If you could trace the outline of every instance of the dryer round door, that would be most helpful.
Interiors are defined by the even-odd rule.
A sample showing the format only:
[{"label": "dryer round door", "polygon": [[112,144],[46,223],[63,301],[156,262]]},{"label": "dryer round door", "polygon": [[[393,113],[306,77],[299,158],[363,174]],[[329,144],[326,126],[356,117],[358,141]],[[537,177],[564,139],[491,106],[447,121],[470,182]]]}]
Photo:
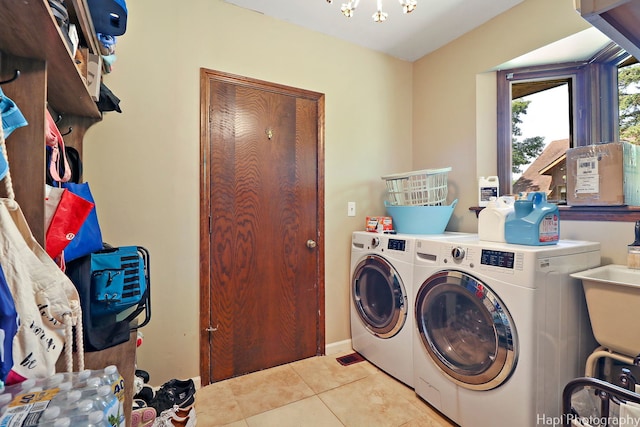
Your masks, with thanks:
[{"label": "dryer round door", "polygon": [[497,387],[509,378],[515,368],[518,359],[517,348],[517,335],[514,323],[508,311],[500,299],[488,286],[472,276],[459,271],[445,270],[432,275],[420,286],[415,303],[415,311],[417,326],[421,341],[431,358],[443,373],[460,386],[475,390],[488,390]]},{"label": "dryer round door", "polygon": [[351,288],[352,302],[359,317],[368,331],[381,338],[391,338],[399,332],[405,323],[407,312],[407,296],[400,276],[397,271],[386,259],[375,254],[371,254],[362,259],[354,270]]}]

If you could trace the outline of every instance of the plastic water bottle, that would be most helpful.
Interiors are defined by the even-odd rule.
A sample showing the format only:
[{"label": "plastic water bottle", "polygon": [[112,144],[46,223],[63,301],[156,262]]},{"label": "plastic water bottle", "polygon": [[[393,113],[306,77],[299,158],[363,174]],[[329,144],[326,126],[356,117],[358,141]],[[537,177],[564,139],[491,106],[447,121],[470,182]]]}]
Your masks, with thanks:
[{"label": "plastic water bottle", "polygon": [[94,411],[89,414],[87,419],[88,423],[85,425],[88,427],[111,427],[111,424],[108,422],[104,413],[100,411]]},{"label": "plastic water bottle", "polygon": [[94,374],[92,370],[86,369],[84,370],[79,372],[74,379],[73,384],[75,389],[76,388],[83,388],[85,387],[87,382],[93,375]]},{"label": "plastic water bottle", "polygon": [[37,380],[33,378],[29,378],[20,383],[21,392],[19,393],[25,393],[27,392],[37,385]]},{"label": "plastic water bottle", "polygon": [[117,417],[120,424],[124,423],[124,404],[125,396],[124,379],[118,371],[117,366],[113,365],[105,367],[102,374],[103,384],[110,386],[112,394],[116,397],[118,401],[117,410],[113,411],[112,415]]},{"label": "plastic water bottle", "polygon": [[119,411],[120,407],[119,401],[113,393],[109,385],[102,385],[90,396],[86,398],[91,401],[93,405],[92,408],[94,411],[98,411],[104,414],[106,420],[115,419],[120,419],[121,412]]},{"label": "plastic water bottle", "polygon": [[4,394],[0,394],[0,416],[4,415],[4,414],[7,410],[10,402],[12,401],[13,397],[10,393],[2,393]]},{"label": "plastic water bottle", "polygon": [[38,421],[38,426],[53,426],[56,420],[60,419],[61,409],[59,406],[50,406],[45,409],[42,415]]},{"label": "plastic water bottle", "polygon": [[68,392],[72,390],[73,390],[73,384],[71,381],[67,381],[62,383],[58,386],[59,390]]},{"label": "plastic water bottle", "polygon": [[113,394],[110,385],[103,385],[98,388],[95,394],[92,398],[94,402],[94,407],[96,410],[100,410],[104,412],[114,407],[120,403],[114,394]]},{"label": "plastic water bottle", "polygon": [[75,404],[66,408],[66,409],[61,412],[62,415],[69,418],[73,421],[80,417],[88,417],[89,413],[93,411],[93,402],[89,399],[84,399],[79,401]]},{"label": "plastic water bottle", "polygon": [[103,371],[103,378],[112,383],[118,380],[119,374],[117,368],[118,367],[114,365],[110,365],[106,367],[105,367]]},{"label": "plastic water bottle", "polygon": [[60,413],[62,416],[66,416],[66,414],[73,411],[78,405],[81,400],[81,392],[78,390],[69,390],[60,392],[53,397],[49,405],[49,408],[54,407],[60,407]]},{"label": "plastic water bottle", "polygon": [[45,380],[44,384],[44,388],[47,389],[57,388],[58,386],[64,382],[65,377],[63,373],[56,373]]},{"label": "plastic water bottle", "polygon": [[70,420],[70,426],[93,427],[112,427],[107,421],[103,413],[99,411],[91,411],[85,414],[75,415],[70,417],[66,417]]},{"label": "plastic water bottle", "polygon": [[66,417],[62,417],[64,418],[60,418],[53,423],[52,426],[53,427],[69,427],[71,426],[71,422],[70,418]]},{"label": "plastic water bottle", "polygon": [[99,377],[92,377],[87,380],[85,387],[81,388],[75,388],[81,392],[82,398],[86,398],[94,396],[101,385],[102,387],[102,379]]}]

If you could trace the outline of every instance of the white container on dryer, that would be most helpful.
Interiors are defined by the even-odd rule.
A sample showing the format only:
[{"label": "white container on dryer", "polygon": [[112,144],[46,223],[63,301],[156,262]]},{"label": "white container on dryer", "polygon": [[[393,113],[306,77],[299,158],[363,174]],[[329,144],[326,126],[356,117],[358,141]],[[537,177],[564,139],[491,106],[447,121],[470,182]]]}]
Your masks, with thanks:
[{"label": "white container on dryer", "polygon": [[479,193],[479,206],[483,207],[487,206],[489,202],[491,197],[499,197],[499,178],[496,176],[490,176],[488,177],[480,177],[478,181],[479,185],[478,189]]},{"label": "white container on dryer", "polygon": [[492,197],[485,208],[479,213],[478,220],[478,238],[483,241],[506,242],[505,237],[505,223],[508,214],[514,211],[514,205],[508,201],[505,197],[496,198]]}]

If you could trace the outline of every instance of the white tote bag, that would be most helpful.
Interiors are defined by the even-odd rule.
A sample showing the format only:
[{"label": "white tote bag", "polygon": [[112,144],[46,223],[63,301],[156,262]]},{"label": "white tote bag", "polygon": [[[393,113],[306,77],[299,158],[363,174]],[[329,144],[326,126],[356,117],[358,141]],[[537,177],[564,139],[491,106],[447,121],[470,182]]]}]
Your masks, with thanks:
[{"label": "white tote bag", "polygon": [[[15,383],[27,378],[44,378],[54,374],[56,362],[65,349],[66,371],[73,371],[72,349],[73,339],[72,327],[76,325],[76,332],[79,370],[84,369],[84,358],[82,337],[81,312],[78,292],[72,282],[61,270],[34,238],[14,195],[10,173],[4,177],[8,198],[0,198],[0,262],[13,297],[19,320],[19,327],[13,341],[13,355],[14,365],[7,379],[7,383]],[[0,148],[8,160],[5,143],[0,127]]]}]

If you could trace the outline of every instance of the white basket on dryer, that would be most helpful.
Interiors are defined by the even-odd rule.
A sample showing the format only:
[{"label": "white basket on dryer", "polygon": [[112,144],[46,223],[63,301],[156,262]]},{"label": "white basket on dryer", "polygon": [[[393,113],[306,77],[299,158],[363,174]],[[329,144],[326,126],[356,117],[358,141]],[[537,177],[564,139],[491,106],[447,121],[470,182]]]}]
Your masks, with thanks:
[{"label": "white basket on dryer", "polygon": [[386,181],[388,196],[388,201],[391,206],[440,206],[444,204],[446,200],[448,189],[448,172],[451,171],[451,167],[437,169],[428,169],[382,176],[381,178]]}]

